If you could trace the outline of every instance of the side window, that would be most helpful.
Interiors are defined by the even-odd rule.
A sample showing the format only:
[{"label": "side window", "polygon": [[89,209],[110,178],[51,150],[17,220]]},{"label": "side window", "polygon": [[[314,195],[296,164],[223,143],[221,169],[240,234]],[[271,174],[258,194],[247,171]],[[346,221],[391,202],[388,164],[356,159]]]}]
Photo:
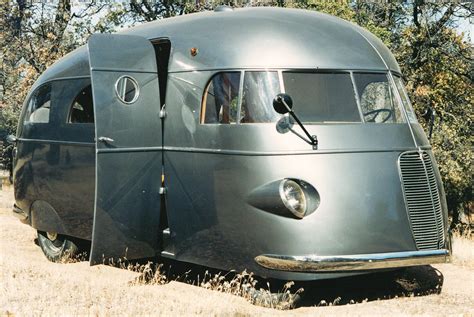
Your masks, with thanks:
[{"label": "side window", "polygon": [[68,123],[93,123],[94,121],[93,102],[91,85],[89,84],[78,93],[71,105],[68,118]]},{"label": "side window", "polygon": [[28,104],[26,113],[24,118],[25,123],[48,123],[50,119],[51,97],[51,84],[46,84],[39,87],[33,94]]},{"label": "side window", "polygon": [[201,112],[201,123],[219,123],[223,124],[236,123],[240,80],[241,75],[240,72],[226,72],[216,74],[210,81],[204,94]]},{"label": "side window", "polygon": [[401,78],[397,76],[394,76],[394,80],[400,96],[401,98],[402,103],[405,109],[410,123],[418,123],[417,120],[415,113],[413,109],[409,100],[407,92],[405,88],[405,86]]},{"label": "side window", "polygon": [[356,73],[354,76],[360,100],[360,104],[365,122],[372,123],[399,123],[404,122],[400,106],[395,96],[393,87],[389,82],[386,74],[368,74]]}]

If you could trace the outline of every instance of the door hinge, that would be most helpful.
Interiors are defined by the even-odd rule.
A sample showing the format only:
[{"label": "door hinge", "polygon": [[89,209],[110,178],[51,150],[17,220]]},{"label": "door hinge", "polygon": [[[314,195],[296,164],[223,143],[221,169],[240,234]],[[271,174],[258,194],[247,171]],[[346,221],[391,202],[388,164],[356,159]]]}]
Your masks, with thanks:
[{"label": "door hinge", "polygon": [[171,232],[169,228],[167,228],[162,231],[162,249],[161,256],[168,258],[174,259],[175,257],[175,248],[173,243],[173,239],[176,233],[172,232]]},{"label": "door hinge", "polygon": [[164,119],[166,116],[166,106],[164,103],[159,113],[160,118]]}]

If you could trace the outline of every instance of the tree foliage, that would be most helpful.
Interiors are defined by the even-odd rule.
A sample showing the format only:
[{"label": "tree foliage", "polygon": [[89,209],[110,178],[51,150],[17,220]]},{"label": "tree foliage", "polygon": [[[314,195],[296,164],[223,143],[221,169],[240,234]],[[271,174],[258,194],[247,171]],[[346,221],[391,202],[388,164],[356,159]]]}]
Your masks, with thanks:
[{"label": "tree foliage", "polygon": [[1,59],[0,89],[0,128],[13,132],[22,103],[29,88],[40,74],[57,59],[78,46],[84,44],[91,33],[109,31],[159,19],[210,9],[220,4],[236,6],[274,6],[300,8],[328,13],[345,19],[366,28],[384,41],[395,54],[404,75],[412,102],[421,124],[427,128],[421,115],[429,105],[438,113],[435,131],[431,140],[444,182],[449,208],[457,221],[474,207],[472,200],[472,167],[473,88],[472,45],[464,40],[462,35],[457,34],[455,29],[458,18],[472,18],[472,2],[438,2],[422,0],[404,1],[335,1],[313,0],[287,1],[282,0],[260,1],[183,1],[165,0],[161,1],[141,0],[110,4],[92,3],[73,10],[70,0],[60,0],[54,3],[0,0],[0,44],[2,48]]},{"label": "tree foliage", "polygon": [[[21,106],[29,89],[41,73],[59,58],[86,42],[88,36],[96,30],[91,22],[94,15],[104,8],[104,6],[86,5],[73,12],[71,5],[71,0],[60,0],[56,3],[46,2],[34,2],[22,0],[13,1],[7,0],[0,0],[0,28],[1,66],[0,85],[1,89],[0,100],[0,129],[4,129],[11,133],[15,130]],[[106,32],[106,27],[101,29]]]},{"label": "tree foliage", "polygon": [[472,214],[472,172],[471,168],[473,159],[471,139],[473,132],[473,103],[474,95],[473,82],[472,53],[473,47],[463,39],[462,35],[457,34],[455,28],[458,18],[472,18],[472,3],[445,3],[417,0],[412,2],[394,2],[386,7],[371,3],[363,3],[358,5],[364,14],[363,19],[367,19],[390,32],[390,37],[386,41],[396,56],[406,80],[409,94],[420,122],[427,131],[427,123],[421,117],[428,107],[433,108],[437,115],[433,137],[431,143],[440,168],[447,197],[448,206],[453,215],[455,225],[460,221],[469,223],[468,215]]}]

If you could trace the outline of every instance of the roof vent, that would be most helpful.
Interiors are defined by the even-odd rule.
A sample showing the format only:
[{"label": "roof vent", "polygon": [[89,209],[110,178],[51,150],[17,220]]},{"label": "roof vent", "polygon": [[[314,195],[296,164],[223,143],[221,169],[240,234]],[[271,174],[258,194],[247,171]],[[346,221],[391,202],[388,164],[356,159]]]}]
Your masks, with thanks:
[{"label": "roof vent", "polygon": [[228,12],[233,11],[235,10],[231,7],[226,5],[221,5],[217,6],[214,10],[216,12]]}]

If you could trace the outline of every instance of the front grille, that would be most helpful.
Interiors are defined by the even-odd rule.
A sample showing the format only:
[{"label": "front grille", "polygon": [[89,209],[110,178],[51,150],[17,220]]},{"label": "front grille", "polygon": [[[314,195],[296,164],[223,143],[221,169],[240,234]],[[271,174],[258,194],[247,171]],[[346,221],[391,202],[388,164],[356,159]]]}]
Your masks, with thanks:
[{"label": "front grille", "polygon": [[444,247],[444,226],[439,195],[438,188],[431,160],[429,156],[426,152],[406,152],[401,154],[399,161],[400,174],[409,217],[415,241],[418,249],[423,250],[439,249]]}]

